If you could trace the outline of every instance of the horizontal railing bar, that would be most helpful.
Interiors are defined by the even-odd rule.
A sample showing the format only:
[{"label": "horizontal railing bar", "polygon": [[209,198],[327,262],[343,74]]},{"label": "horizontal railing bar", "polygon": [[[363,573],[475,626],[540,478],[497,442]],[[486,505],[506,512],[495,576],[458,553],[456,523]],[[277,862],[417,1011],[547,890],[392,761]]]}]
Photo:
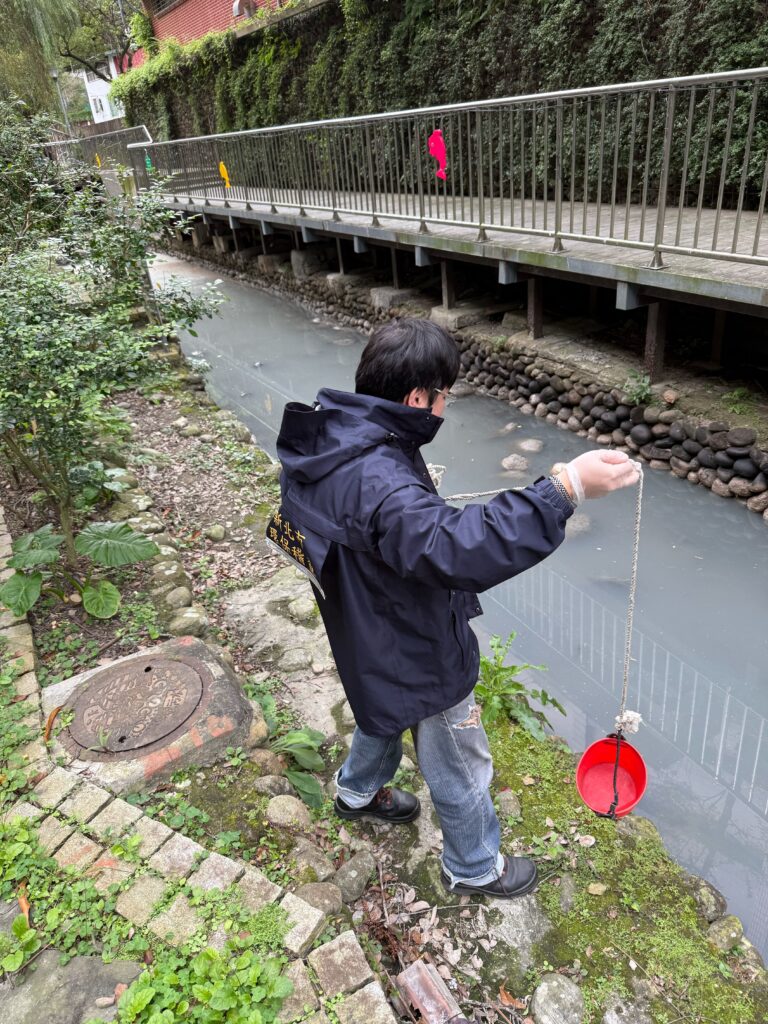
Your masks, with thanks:
[{"label": "horizontal railing bar", "polygon": [[[409,109],[343,118],[321,120],[209,135],[164,141],[152,142],[153,146],[165,146],[196,141],[233,138],[239,136],[254,136],[316,128],[395,120],[404,118],[506,107],[584,97],[605,96],[643,91],[661,91],[673,87],[678,90],[692,87],[768,78],[768,66],[751,69],[633,82],[541,93],[524,94],[520,96],[474,101],[456,104]],[[127,148],[140,146],[144,143],[130,143]]]}]

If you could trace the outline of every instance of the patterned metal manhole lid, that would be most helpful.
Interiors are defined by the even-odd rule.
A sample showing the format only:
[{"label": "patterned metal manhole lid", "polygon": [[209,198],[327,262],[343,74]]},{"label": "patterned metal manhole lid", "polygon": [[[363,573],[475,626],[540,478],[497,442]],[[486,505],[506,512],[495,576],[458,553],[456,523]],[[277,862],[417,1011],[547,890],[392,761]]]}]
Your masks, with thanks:
[{"label": "patterned metal manhole lid", "polygon": [[148,655],[123,665],[109,667],[93,676],[78,695],[71,709],[75,714],[69,728],[72,738],[86,750],[118,753],[143,748],[164,738],[176,730],[193,714],[203,696],[203,681],[200,674],[186,662]]}]

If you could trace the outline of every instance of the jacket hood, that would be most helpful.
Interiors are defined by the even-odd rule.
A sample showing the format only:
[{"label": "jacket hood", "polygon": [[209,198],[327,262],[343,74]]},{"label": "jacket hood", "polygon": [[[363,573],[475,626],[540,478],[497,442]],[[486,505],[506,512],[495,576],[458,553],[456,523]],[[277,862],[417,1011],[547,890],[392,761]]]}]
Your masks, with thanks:
[{"label": "jacket hood", "polygon": [[419,448],[432,440],[444,420],[428,411],[366,395],[324,389],[319,392],[316,406],[312,407],[299,403],[287,403],[277,441],[277,453],[286,475],[297,482],[306,483],[321,479],[339,466],[355,458],[367,449],[396,441]]}]

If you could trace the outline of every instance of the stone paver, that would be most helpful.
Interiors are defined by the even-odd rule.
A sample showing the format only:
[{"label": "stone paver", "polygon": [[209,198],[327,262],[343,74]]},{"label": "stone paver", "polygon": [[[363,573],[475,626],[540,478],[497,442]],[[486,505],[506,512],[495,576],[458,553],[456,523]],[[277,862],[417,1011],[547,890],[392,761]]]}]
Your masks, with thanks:
[{"label": "stone paver", "polygon": [[105,891],[110,885],[122,883],[132,876],[139,866],[135,863],[126,861],[107,850],[91,865],[87,872],[88,876],[94,878],[95,888],[99,891]]},{"label": "stone paver", "polygon": [[64,800],[58,809],[60,813],[77,821],[82,824],[90,821],[111,799],[111,794],[103,789],[89,782],[84,782],[77,791],[73,793]]},{"label": "stone paver", "polygon": [[185,836],[175,833],[149,860],[149,867],[166,877],[175,879],[184,878],[192,871],[196,858],[205,852],[203,847]]},{"label": "stone paver", "polygon": [[45,812],[39,808],[25,800],[21,800],[9,809],[2,817],[3,822],[8,823],[15,818],[21,818],[33,821],[42,816]]},{"label": "stone paver", "polygon": [[397,1024],[397,1020],[387,999],[379,983],[373,982],[334,1006],[334,1010],[341,1024]]},{"label": "stone paver", "polygon": [[32,797],[40,806],[50,809],[57,807],[72,791],[80,781],[78,777],[60,767],[55,767],[48,776],[37,785],[32,793]]},{"label": "stone paver", "polygon": [[284,945],[287,950],[297,956],[304,956],[322,930],[326,917],[324,913],[289,892],[283,899],[281,905],[287,912],[290,929],[284,939]]},{"label": "stone paver", "polygon": [[306,967],[302,961],[298,960],[291,963],[283,973],[293,983],[294,991],[285,1001],[276,1019],[278,1024],[292,1024],[299,1019],[303,1020],[308,1012],[319,1008],[319,1001]]},{"label": "stone paver", "polygon": [[304,1024],[332,1024],[324,1011],[321,1010],[305,1020]]},{"label": "stone paver", "polygon": [[121,893],[117,900],[116,907],[117,912],[136,926],[143,926],[150,918],[155,906],[160,902],[167,888],[166,880],[147,874],[138,878],[128,889]]},{"label": "stone paver", "polygon": [[114,839],[123,834],[142,814],[141,810],[118,797],[101,810],[88,824],[88,830],[103,840]]},{"label": "stone paver", "polygon": [[38,840],[40,845],[45,852],[52,855],[71,836],[74,831],[74,826],[62,822],[55,817],[51,815],[42,822],[38,831]]},{"label": "stone paver", "polygon": [[175,834],[173,830],[164,824],[145,815],[137,821],[131,832],[131,836],[139,835],[142,840],[137,850],[142,858],[150,858],[169,838]]},{"label": "stone paver", "polygon": [[15,691],[18,696],[28,696],[37,692],[38,688],[35,672],[26,672],[14,680],[14,687]]},{"label": "stone paver", "polygon": [[211,853],[196,871],[188,879],[188,885],[208,890],[213,889],[225,889],[236,881],[243,874],[244,866],[235,862],[228,858],[216,853]]},{"label": "stone paver", "polygon": [[363,951],[353,931],[346,931],[333,940],[310,953],[307,961],[313,969],[326,996],[330,998],[342,993],[352,993],[375,979]]},{"label": "stone paver", "polygon": [[266,877],[260,870],[250,867],[246,867],[243,878],[236,884],[243,903],[251,912],[256,913],[268,904],[278,899],[282,892],[281,888]]},{"label": "stone paver", "polygon": [[35,739],[23,746],[18,748],[16,752],[21,756],[25,758],[30,765],[48,763],[47,749],[43,741],[39,739]]},{"label": "stone paver", "polygon": [[170,906],[163,912],[149,922],[148,927],[152,932],[172,945],[178,946],[189,940],[201,926],[202,921],[184,894],[179,894]]},{"label": "stone paver", "polygon": [[61,868],[72,867],[80,869],[87,867],[103,853],[102,848],[91,840],[76,831],[53,856]]}]

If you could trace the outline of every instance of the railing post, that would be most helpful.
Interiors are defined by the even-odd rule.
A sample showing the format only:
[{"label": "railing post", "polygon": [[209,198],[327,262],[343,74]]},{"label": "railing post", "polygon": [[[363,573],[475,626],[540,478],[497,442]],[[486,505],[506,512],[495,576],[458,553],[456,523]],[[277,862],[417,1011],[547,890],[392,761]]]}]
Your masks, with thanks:
[{"label": "railing post", "polygon": [[366,122],[365,129],[365,139],[369,185],[370,206],[372,217],[372,226],[379,227],[380,225],[377,215],[376,192],[374,178],[374,166],[371,139],[370,126]]},{"label": "railing post", "polygon": [[674,86],[671,86],[667,96],[663,160],[657,203],[657,213],[653,254],[649,269],[662,269],[664,265],[660,248],[663,243],[664,230],[666,211],[666,200],[668,177],[673,135],[675,100],[676,95]]},{"label": "railing post", "polygon": [[553,240],[552,253],[558,253],[564,251],[564,247],[560,235],[562,228],[562,137],[563,105],[562,100],[558,100],[556,107],[556,142],[555,165],[555,230]]},{"label": "railing post", "polygon": [[488,240],[484,225],[485,217],[484,176],[484,153],[482,139],[482,113],[478,110],[476,114],[477,148],[477,173],[478,195],[478,213],[479,227],[477,241],[483,242]]},{"label": "railing post", "polygon": [[424,188],[423,189],[419,123],[416,120],[415,123],[415,135],[416,171],[418,188],[419,210],[420,221],[418,231],[425,234],[429,232],[425,217]]},{"label": "railing post", "polygon": [[341,220],[337,208],[337,193],[335,177],[335,162],[333,157],[334,147],[334,132],[331,127],[326,130],[326,135],[328,142],[328,147],[327,154],[329,171],[330,191],[332,211],[332,221],[337,222]]}]

